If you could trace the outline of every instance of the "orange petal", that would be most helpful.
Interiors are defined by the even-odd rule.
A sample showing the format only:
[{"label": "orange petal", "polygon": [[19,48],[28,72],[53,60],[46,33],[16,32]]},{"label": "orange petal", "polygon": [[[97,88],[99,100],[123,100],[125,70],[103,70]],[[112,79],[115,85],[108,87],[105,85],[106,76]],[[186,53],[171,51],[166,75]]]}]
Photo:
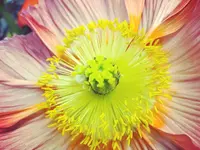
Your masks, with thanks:
[{"label": "orange petal", "polygon": [[25,0],[25,1],[21,9],[18,14],[18,25],[22,27],[22,26],[26,25],[26,22],[22,16],[20,15],[22,11],[27,9],[29,6],[33,5],[38,4],[38,0]]},{"label": "orange petal", "polygon": [[34,114],[35,113],[39,111],[39,107],[36,106],[38,105],[34,105],[34,106],[21,110],[6,112],[1,112],[0,115],[0,128],[6,128],[10,127],[18,122],[23,119],[29,116]]}]

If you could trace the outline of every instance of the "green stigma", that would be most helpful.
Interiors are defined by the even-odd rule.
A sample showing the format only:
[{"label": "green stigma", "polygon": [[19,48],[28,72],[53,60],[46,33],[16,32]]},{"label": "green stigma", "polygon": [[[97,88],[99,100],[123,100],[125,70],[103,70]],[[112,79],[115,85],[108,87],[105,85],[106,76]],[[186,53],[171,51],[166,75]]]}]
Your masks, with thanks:
[{"label": "green stigma", "polygon": [[75,67],[75,71],[73,73],[76,77],[77,82],[81,83],[81,82],[85,81],[83,82],[90,87],[96,94],[104,95],[109,93],[115,89],[119,82],[120,76],[117,65],[114,64],[111,59],[108,59],[102,56],[97,56],[99,57],[95,57],[93,60],[89,60],[85,66],[83,65],[78,65]]}]

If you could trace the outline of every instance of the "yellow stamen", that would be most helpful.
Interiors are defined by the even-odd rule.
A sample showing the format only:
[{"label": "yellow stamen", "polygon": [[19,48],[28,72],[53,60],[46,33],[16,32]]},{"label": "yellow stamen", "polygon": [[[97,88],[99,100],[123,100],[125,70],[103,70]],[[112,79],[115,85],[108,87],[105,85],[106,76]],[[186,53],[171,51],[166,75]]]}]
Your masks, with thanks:
[{"label": "yellow stamen", "polygon": [[43,96],[46,98],[45,108],[47,117],[52,119],[53,123],[48,127],[55,127],[63,134],[70,134],[74,140],[80,135],[85,135],[81,143],[90,147],[90,149],[95,149],[102,145],[107,145],[111,140],[113,149],[119,149],[119,141],[125,137],[129,144],[133,136],[133,132],[137,131],[141,138],[143,134],[141,130],[145,129],[150,132],[149,125],[153,123],[154,117],[152,112],[158,110],[154,104],[158,101],[162,101],[162,97],[170,99],[171,95],[167,92],[170,87],[171,80],[168,71],[169,67],[168,60],[168,55],[164,52],[159,44],[159,41],[146,38],[143,29],[138,33],[133,33],[133,27],[126,22],[119,22],[117,19],[113,21],[107,20],[100,20],[96,22],[92,22],[85,26],[82,26],[66,31],[66,38],[64,38],[64,45],[57,47],[57,50],[62,53],[64,57],[60,58],[54,57],[48,59],[49,63],[49,67],[46,73],[39,79],[38,84],[44,92]]}]

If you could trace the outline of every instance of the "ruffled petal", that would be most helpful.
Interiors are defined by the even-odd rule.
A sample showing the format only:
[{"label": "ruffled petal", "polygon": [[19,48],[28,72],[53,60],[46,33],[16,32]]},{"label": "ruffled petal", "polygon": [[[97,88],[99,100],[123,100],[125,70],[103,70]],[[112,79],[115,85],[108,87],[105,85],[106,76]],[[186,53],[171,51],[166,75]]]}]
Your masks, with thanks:
[{"label": "ruffled petal", "polygon": [[[16,124],[17,124],[21,121],[29,116],[30,116],[39,111],[40,109],[36,105],[34,106],[28,107],[23,109],[15,110],[15,106],[13,106],[13,109],[9,111],[5,112],[1,112],[3,111],[1,109],[0,116],[0,132],[4,132],[2,131],[7,130]],[[12,108],[12,106],[9,107]]]},{"label": "ruffled petal", "polygon": [[163,131],[174,134],[184,134],[191,138],[193,142],[200,148],[200,86],[200,33],[200,16],[199,11],[200,5],[200,1],[199,1],[192,20],[185,25],[180,31],[167,37],[163,38],[163,43],[164,49],[168,50],[170,54],[170,62],[171,66],[170,71],[172,79],[172,84],[171,88],[172,100],[164,99],[164,104],[158,105],[158,112],[157,117],[160,121],[162,125],[155,123],[154,126],[161,129]]},{"label": "ruffled petal", "polygon": [[42,92],[39,87],[36,86],[37,81],[43,72],[45,72],[47,65],[46,59],[52,56],[52,55],[49,51],[42,43],[39,39],[36,34],[32,33],[26,36],[16,36],[11,39],[7,39],[0,42],[0,113],[24,109],[31,106],[35,105],[44,101],[44,99],[42,96]]},{"label": "ruffled petal", "polygon": [[[14,38],[5,40],[0,42],[0,83],[11,82],[11,81],[20,83],[20,80],[24,84],[28,84],[28,80],[29,81],[34,81],[36,82],[40,76],[45,70],[47,66],[47,64],[46,59],[52,56],[52,55],[49,51],[42,43],[37,36],[33,33],[30,34],[26,36],[15,36]],[[23,82],[23,80],[26,80],[27,82]],[[29,82],[32,83],[34,82]]]},{"label": "ruffled petal", "polygon": [[151,127],[151,131],[150,134],[146,133],[144,133],[144,139],[145,139],[151,143],[153,143],[152,144],[154,148],[152,149],[156,149],[161,150],[159,149],[166,150],[170,150],[168,149],[177,150],[183,149],[192,150],[199,150],[199,148],[195,146],[192,142],[192,140],[188,137],[184,135],[178,134],[172,135],[174,134],[170,134],[163,132]]},{"label": "ruffled petal", "polygon": [[142,14],[144,6],[144,4],[145,0],[125,0],[126,7],[128,12],[130,24],[132,24],[134,28],[134,32],[137,32],[138,29],[140,24]]},{"label": "ruffled petal", "polygon": [[0,42],[0,149],[18,149],[16,150],[25,149],[57,149],[59,146],[59,149],[66,149],[68,140],[67,142],[68,136],[62,137],[61,134],[54,128],[48,128],[48,126],[51,122],[51,120],[45,118],[45,113],[43,110],[43,103],[45,100],[42,95],[42,92],[39,87],[35,86],[36,83],[41,74],[46,70],[47,64],[46,59],[53,56],[52,55],[39,39],[36,34],[32,33],[26,36],[15,36],[14,38],[5,40]]},{"label": "ruffled petal", "polygon": [[77,0],[40,0],[38,6],[34,7],[29,7],[28,10],[23,12],[22,15],[26,20],[28,25],[39,35],[42,40],[46,45],[54,54],[59,56],[59,54],[56,50],[56,46],[62,44],[63,38],[65,34],[65,30],[73,28],[82,25],[89,23],[87,22],[95,21],[101,19],[112,19],[117,18],[120,20],[127,20],[127,12],[125,7],[124,0],[118,0],[116,1],[112,0],[108,1],[102,0],[81,0],[83,1]]},{"label": "ruffled petal", "polygon": [[53,149],[66,150],[68,146],[69,142],[69,137],[65,136],[62,136],[56,129],[52,128],[48,128],[48,126],[50,122],[50,120],[46,119],[44,115],[42,114],[45,112],[36,112],[38,113],[24,117],[24,119],[14,124],[10,127],[0,129],[0,149],[10,149],[8,150],[14,149],[18,150],[27,149],[33,149],[42,150],[46,149],[50,150]]},{"label": "ruffled petal", "polygon": [[5,85],[1,85],[1,82],[0,85],[0,113],[4,112],[8,112],[18,110],[25,109],[32,106],[36,105],[45,101],[45,100],[42,96],[43,93],[42,92],[39,88],[35,87],[24,87],[24,85],[11,86]]},{"label": "ruffled petal", "polygon": [[[171,65],[171,67],[170,71],[173,76],[173,81],[175,81],[179,83],[184,82],[181,84],[185,84],[184,81],[198,81],[199,74],[200,68],[200,64],[199,60],[200,56],[200,49],[199,51],[200,45],[200,16],[199,12],[200,6],[200,2],[199,0],[198,6],[193,16],[192,20],[191,20],[178,32],[162,39],[163,46],[165,50],[167,50],[170,54],[169,60]],[[195,85],[197,84],[193,84],[193,86]]]},{"label": "ruffled petal", "polygon": [[150,133],[146,132],[148,131],[143,130],[141,134],[142,134],[142,138],[136,133],[133,134],[133,137],[129,146],[125,141],[122,145],[123,148],[125,149],[144,150],[178,150],[182,149],[193,150],[199,150],[199,148],[195,146],[192,142],[190,138],[184,135],[174,135],[163,132],[151,127]]},{"label": "ruffled petal", "polygon": [[[163,122],[162,126],[161,126],[156,123],[155,122],[154,127],[161,129],[163,131],[173,134],[184,134],[191,138],[194,143],[199,147],[200,147],[200,119],[200,102],[199,97],[200,97],[198,89],[199,90],[200,89],[199,82],[196,84],[192,83],[188,83],[188,86],[177,83],[174,83],[174,85],[178,85],[181,87],[179,87],[174,91],[177,92],[172,95],[173,97],[171,101],[165,101],[163,107],[161,104],[158,108],[158,114],[154,114],[160,119],[156,120],[157,121],[159,120]],[[161,108],[164,107],[164,109]]]},{"label": "ruffled petal", "polygon": [[145,29],[148,35],[152,38],[158,38],[172,33],[175,32],[183,26],[191,17],[191,15],[196,6],[197,0],[179,0],[181,1],[173,0],[146,0],[145,2],[145,6],[142,18],[142,22],[140,28],[141,28]]},{"label": "ruffled petal", "polygon": [[[199,22],[200,16],[199,11],[200,5],[200,1],[196,10],[193,15],[193,18],[178,32],[162,39],[162,41],[164,49],[168,50],[170,54],[170,63],[174,65],[172,66],[171,70],[171,73],[177,75],[177,73],[181,73],[183,76],[185,71],[186,75],[185,73],[186,77],[188,75],[193,75],[195,74],[188,74],[191,73],[195,73],[194,70],[198,71],[199,62],[198,60],[200,56],[199,46],[200,48],[200,37],[199,39],[200,31],[200,20]],[[180,77],[179,80],[181,79]]]}]

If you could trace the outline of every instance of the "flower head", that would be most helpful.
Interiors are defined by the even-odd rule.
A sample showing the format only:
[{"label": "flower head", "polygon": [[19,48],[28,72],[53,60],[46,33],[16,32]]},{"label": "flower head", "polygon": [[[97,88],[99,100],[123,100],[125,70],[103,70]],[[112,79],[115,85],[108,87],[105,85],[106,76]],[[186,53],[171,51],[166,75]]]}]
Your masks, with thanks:
[{"label": "flower head", "polygon": [[[0,147],[4,149],[9,144],[9,150],[16,144],[17,149],[42,149],[119,149],[199,149],[199,132],[193,132],[194,129],[198,129],[200,125],[194,116],[198,116],[199,96],[198,91],[199,87],[198,80],[199,76],[198,69],[199,65],[196,61],[199,56],[199,30],[200,22],[197,21],[200,17],[197,13],[200,4],[198,0],[177,1],[123,0],[104,1],[100,0],[92,1],[84,0],[78,1],[62,0],[40,0],[38,5],[30,7],[21,14],[34,32],[26,36],[19,36],[1,42],[0,47],[1,76],[0,84],[2,99],[0,115]],[[185,41],[194,41],[187,45]],[[185,125],[185,121],[188,121],[189,126]]]}]

